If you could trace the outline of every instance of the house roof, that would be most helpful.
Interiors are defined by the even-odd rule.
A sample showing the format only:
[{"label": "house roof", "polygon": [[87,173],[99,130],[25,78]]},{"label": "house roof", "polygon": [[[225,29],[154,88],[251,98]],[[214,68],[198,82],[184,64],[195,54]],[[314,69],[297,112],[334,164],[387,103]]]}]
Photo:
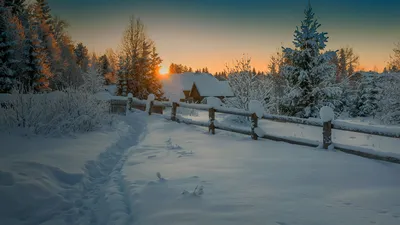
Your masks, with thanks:
[{"label": "house roof", "polygon": [[174,97],[185,98],[183,91],[191,91],[194,83],[195,84],[201,96],[225,96],[229,97],[233,95],[232,91],[227,81],[220,81],[210,74],[206,73],[194,73],[186,72],[188,73],[170,75],[168,79],[163,80],[163,90],[166,97],[170,99]]},{"label": "house roof", "polygon": [[226,81],[219,81],[215,79],[217,81],[204,79],[205,80],[198,80],[193,82],[202,97],[220,97],[218,96],[230,97],[234,96],[234,95],[228,82]]}]

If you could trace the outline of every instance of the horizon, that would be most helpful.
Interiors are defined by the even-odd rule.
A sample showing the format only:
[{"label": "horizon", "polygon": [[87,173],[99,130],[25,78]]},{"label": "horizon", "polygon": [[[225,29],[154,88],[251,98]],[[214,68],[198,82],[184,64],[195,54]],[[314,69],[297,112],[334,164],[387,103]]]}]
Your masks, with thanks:
[{"label": "horizon", "polygon": [[[173,63],[186,65],[195,69],[207,67],[211,73],[223,71],[226,64],[231,62],[245,54],[251,57],[253,67],[260,71],[266,71],[271,55],[275,54],[282,46],[287,47],[292,46],[293,35],[296,28],[304,17],[303,13],[308,1],[283,0],[279,2],[252,0],[245,3],[237,0],[232,1],[222,0],[215,2],[209,0],[188,2],[180,0],[172,0],[167,2],[159,0],[140,1],[122,0],[111,1],[107,0],[94,1],[90,0],[83,1],[73,0],[68,1],[48,0],[49,4],[55,14],[68,21],[70,25],[69,31],[75,42],[83,42],[91,51],[101,55],[108,47],[117,50],[121,40],[122,34],[132,15],[141,19],[145,24],[148,36],[155,42],[158,51],[163,61],[162,65],[166,67]],[[310,1],[318,20],[323,25],[318,29],[328,33],[329,39],[326,50],[336,50],[342,47],[353,47],[356,54],[360,55],[360,65],[358,69],[372,70],[376,67],[380,72],[385,67],[395,43],[400,41],[400,30],[396,28],[396,23],[400,20],[400,16],[395,10],[400,3],[392,0],[376,1],[363,1],[357,0],[350,3],[343,0],[335,1],[322,0],[324,1]],[[388,3],[394,7],[387,7]]]}]

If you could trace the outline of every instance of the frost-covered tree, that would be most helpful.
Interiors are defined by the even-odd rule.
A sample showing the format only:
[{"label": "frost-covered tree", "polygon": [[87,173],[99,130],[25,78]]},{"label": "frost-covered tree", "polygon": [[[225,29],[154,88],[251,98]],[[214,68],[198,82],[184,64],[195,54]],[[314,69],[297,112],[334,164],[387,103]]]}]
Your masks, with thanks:
[{"label": "frost-covered tree", "polygon": [[98,60],[98,66],[97,71],[100,75],[104,77],[105,81],[106,86],[107,85],[111,83],[111,79],[110,75],[111,71],[110,64],[106,55],[102,55]]},{"label": "frost-covered tree", "polygon": [[357,100],[359,102],[356,102],[358,110],[358,116],[365,117],[371,116],[375,116],[378,110],[378,105],[381,98],[382,98],[381,93],[382,93],[378,85],[377,84],[377,79],[379,75],[376,73],[363,73],[362,79],[360,84],[359,86]]},{"label": "frost-covered tree", "polygon": [[388,66],[390,72],[395,73],[400,72],[400,43],[397,43],[394,49],[393,50],[393,55],[390,56],[390,60]]},{"label": "frost-covered tree", "polygon": [[156,46],[153,46],[152,51],[150,56],[151,60],[150,68],[151,76],[149,77],[148,84],[148,89],[149,93],[153,93],[155,95],[156,99],[162,99],[162,98],[164,94],[162,90],[162,86],[161,82],[159,78],[159,71],[161,66],[162,60],[156,50]]},{"label": "frost-covered tree", "polygon": [[98,92],[104,90],[104,86],[105,80],[104,76],[99,73],[98,72],[95,67],[90,67],[87,72],[83,75],[83,79],[84,81],[82,86],[81,87],[83,90],[93,94]]},{"label": "frost-covered tree", "polygon": [[75,48],[74,51],[76,58],[76,62],[77,64],[83,72],[87,72],[89,67],[89,55],[87,47],[82,44],[84,43],[78,43]]},{"label": "frost-covered tree", "polygon": [[382,97],[378,104],[379,108],[379,117],[384,123],[389,124],[400,125],[400,78],[399,74],[392,74],[388,73],[380,77],[378,84],[382,91]]},{"label": "frost-covered tree", "polygon": [[237,60],[233,66],[227,66],[226,71],[228,75],[228,82],[231,87],[235,97],[231,98],[226,98],[226,104],[230,107],[248,110],[248,103],[252,100],[257,100],[263,103],[265,107],[266,103],[265,100],[268,98],[271,87],[271,84],[267,80],[263,79],[259,76],[253,74],[252,69],[251,63],[251,59],[247,57],[242,57],[241,59]]},{"label": "frost-covered tree", "polygon": [[290,48],[283,48],[283,52],[286,64],[282,70],[282,74],[286,82],[285,93],[280,104],[280,110],[283,114],[307,118],[310,117],[318,117],[320,108],[325,105],[329,106],[337,110],[338,106],[342,103],[340,101],[341,89],[335,83],[335,75],[336,67],[332,65],[331,60],[335,53],[330,51],[322,52],[325,48],[328,40],[327,33],[323,32],[318,32],[318,28],[322,25],[314,18],[315,15],[310,4],[305,11],[305,18],[302,22],[301,27],[296,29],[294,36],[294,49]]},{"label": "frost-covered tree", "polygon": [[125,57],[121,56],[119,58],[119,62],[117,74],[118,79],[117,84],[117,89],[118,87],[117,93],[118,95],[123,96],[127,96],[128,93],[126,92],[128,91],[127,86],[127,61]]}]

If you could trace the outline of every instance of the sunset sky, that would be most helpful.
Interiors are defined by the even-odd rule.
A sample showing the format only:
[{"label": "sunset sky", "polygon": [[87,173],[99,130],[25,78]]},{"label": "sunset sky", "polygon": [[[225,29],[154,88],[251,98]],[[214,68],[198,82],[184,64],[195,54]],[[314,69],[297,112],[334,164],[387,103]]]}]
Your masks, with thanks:
[{"label": "sunset sky", "polygon": [[[225,64],[240,56],[244,53],[252,57],[254,66],[259,70],[266,70],[270,56],[282,46],[292,46],[293,33],[296,27],[304,17],[303,12],[308,0],[169,0],[48,0],[54,14],[68,20],[71,26],[68,30],[75,41],[83,42],[91,50],[101,54],[107,48],[117,49],[121,39],[122,33],[128,22],[130,16],[134,15],[141,18],[147,27],[147,33],[155,42],[161,56],[164,60],[163,64],[168,66],[171,62],[183,64],[196,68],[208,67],[211,72],[223,71]],[[319,31],[327,31],[329,38],[328,49],[336,49],[346,46],[351,46],[360,56],[362,69],[373,69],[375,65],[381,70],[388,60],[395,42],[400,42],[400,0],[312,0],[311,2],[317,17],[322,25]]]}]

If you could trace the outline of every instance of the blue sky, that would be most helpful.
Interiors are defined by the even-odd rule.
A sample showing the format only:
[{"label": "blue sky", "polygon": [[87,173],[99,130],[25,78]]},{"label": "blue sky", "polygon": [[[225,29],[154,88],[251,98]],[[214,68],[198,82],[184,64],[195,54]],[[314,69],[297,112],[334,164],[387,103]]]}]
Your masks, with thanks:
[{"label": "blue sky", "polygon": [[[270,56],[283,45],[290,46],[293,36],[293,32],[303,18],[303,13],[307,0],[197,0],[48,0],[54,13],[69,21],[71,25],[70,32],[74,40],[83,42],[93,51],[102,52],[107,48],[117,49],[120,42],[122,32],[127,23],[131,14],[141,18],[147,27],[148,35],[156,42],[158,49],[166,65],[172,62],[186,64],[195,68],[207,66],[214,72],[222,70],[225,64],[245,53],[252,57],[255,66],[261,70],[265,70]],[[395,42],[400,41],[400,1],[390,0],[357,0],[353,1],[337,0],[312,0],[311,2],[317,17],[322,24],[321,31],[327,31],[329,38],[328,48],[335,49],[345,46],[351,46],[361,57],[361,66],[371,70],[375,66],[382,68],[388,59]]]}]

